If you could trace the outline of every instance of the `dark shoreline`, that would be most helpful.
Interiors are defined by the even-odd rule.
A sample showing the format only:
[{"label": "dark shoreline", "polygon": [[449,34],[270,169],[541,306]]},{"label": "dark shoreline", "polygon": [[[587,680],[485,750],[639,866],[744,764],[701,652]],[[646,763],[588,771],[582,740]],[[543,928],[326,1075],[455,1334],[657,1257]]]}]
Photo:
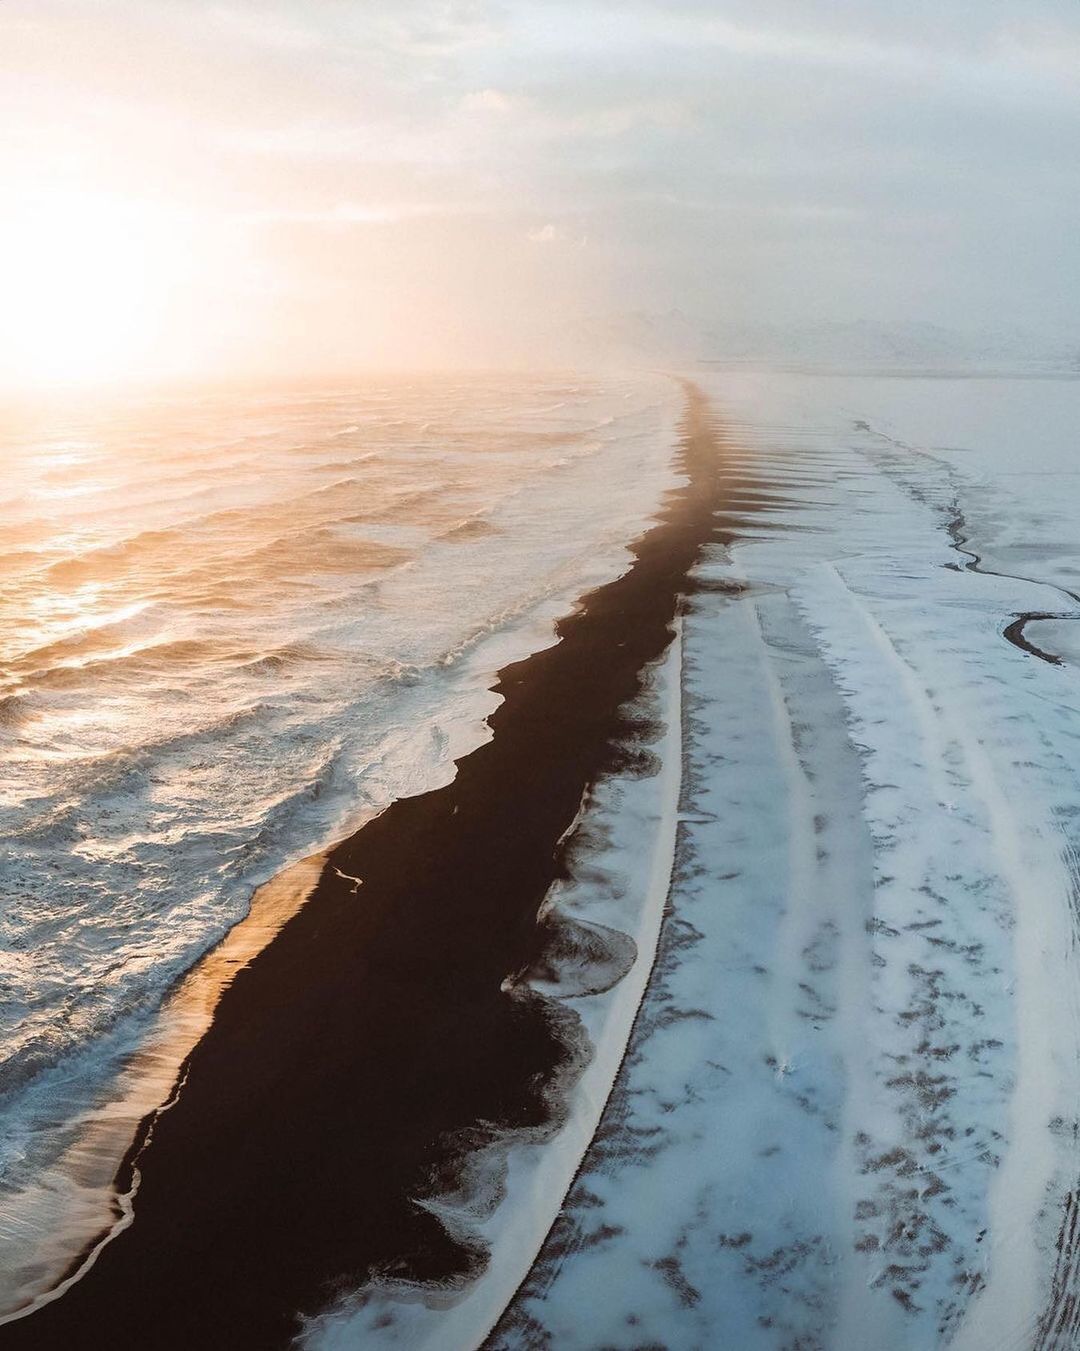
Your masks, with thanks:
[{"label": "dark shoreline", "polygon": [[333,850],[311,898],[225,990],[209,1031],[188,1059],[184,1089],[170,1111],[156,1118],[152,1143],[142,1154],[134,1224],[105,1247],[93,1268],[62,1298],[0,1329],[0,1345],[26,1348],[258,1349],[288,1346],[298,1328],[296,1312],[315,1313],[339,1290],[355,1290],[372,1271],[449,1285],[474,1271],[483,1258],[410,1200],[451,1177],[466,1142],[483,1138],[476,1123],[543,1128],[557,1115],[550,1090],[576,1057],[574,1017],[561,1006],[505,982],[541,959],[547,938],[536,911],[561,869],[560,843],[591,783],[631,762],[640,727],[629,705],[646,689],[649,668],[666,650],[690,571],[705,545],[733,537],[715,518],[725,510],[753,511],[754,481],[725,466],[725,442],[700,391],[689,383],[677,463],[689,483],[669,494],[660,521],[633,546],[634,564],[622,577],[586,595],[579,609],[558,624],[559,643],[499,672],[495,688],[505,700],[490,719],[493,739],[459,762],[457,778],[443,789],[399,802]]}]

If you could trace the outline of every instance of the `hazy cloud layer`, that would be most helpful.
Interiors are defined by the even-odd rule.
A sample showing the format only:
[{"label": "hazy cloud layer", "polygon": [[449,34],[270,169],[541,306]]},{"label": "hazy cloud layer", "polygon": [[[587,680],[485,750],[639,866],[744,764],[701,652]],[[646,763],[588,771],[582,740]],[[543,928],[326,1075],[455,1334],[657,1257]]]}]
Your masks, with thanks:
[{"label": "hazy cloud layer", "polygon": [[537,333],[601,310],[683,308],[707,315],[771,320],[918,318],[975,327],[1013,322],[1057,333],[1072,326],[1080,281],[1080,14],[1074,0],[956,3],[920,0],[759,0],[592,3],[370,3],[348,0],[200,3],[196,0],[7,0],[0,15],[4,180],[16,213],[95,195],[167,223],[171,247],[191,260],[170,294],[169,324],[224,362],[310,366],[527,355]]}]

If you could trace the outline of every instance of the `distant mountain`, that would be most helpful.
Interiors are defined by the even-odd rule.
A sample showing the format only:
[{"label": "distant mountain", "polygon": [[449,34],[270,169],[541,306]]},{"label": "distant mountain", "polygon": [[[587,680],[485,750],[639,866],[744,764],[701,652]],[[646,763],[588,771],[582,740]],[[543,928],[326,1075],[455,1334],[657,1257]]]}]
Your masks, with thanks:
[{"label": "distant mountain", "polygon": [[662,313],[637,311],[594,317],[569,325],[558,334],[549,335],[549,341],[570,359],[640,364],[754,363],[859,368],[958,369],[995,367],[1080,370],[1080,341],[1051,340],[1014,328],[973,335],[929,322],[829,321],[789,325],[753,324],[699,319],[674,308]]}]

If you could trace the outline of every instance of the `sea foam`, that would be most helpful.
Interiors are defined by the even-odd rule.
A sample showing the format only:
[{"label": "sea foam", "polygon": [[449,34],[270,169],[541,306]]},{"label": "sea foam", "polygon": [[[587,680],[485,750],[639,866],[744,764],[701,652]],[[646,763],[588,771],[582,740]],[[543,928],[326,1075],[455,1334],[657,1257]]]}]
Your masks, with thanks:
[{"label": "sea foam", "polygon": [[[3,515],[10,549],[0,610],[0,826],[5,838],[0,946],[5,978],[0,1018],[0,1097],[6,1126],[0,1144],[0,1231],[44,1234],[53,1222],[40,1190],[105,1103],[129,1094],[132,1058],[158,1038],[165,995],[246,914],[255,889],[396,799],[446,782],[456,758],[485,740],[492,671],[553,641],[553,622],[585,590],[623,571],[632,542],[670,487],[678,387],[657,377],[599,381],[486,378],[382,383],[280,393],[158,398],[120,407],[31,410],[14,417]],[[7,1308],[28,1293],[8,1258]]]}]

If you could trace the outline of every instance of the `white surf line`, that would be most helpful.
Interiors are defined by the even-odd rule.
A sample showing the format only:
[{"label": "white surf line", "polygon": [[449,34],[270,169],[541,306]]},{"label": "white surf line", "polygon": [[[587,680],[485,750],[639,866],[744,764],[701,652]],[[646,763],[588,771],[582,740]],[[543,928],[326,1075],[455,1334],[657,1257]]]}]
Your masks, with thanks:
[{"label": "white surf line", "polygon": [[318,853],[284,869],[255,893],[249,913],[187,973],[161,1010],[144,1041],[119,1076],[108,1099],[73,1123],[73,1143],[28,1189],[4,1200],[1,1222],[16,1232],[20,1263],[0,1270],[0,1326],[18,1320],[60,1297],[90,1271],[104,1247],[132,1224],[139,1174],[134,1167],[128,1191],[117,1193],[114,1180],[144,1121],[152,1117],[140,1156],[149,1144],[155,1120],[174,1103],[183,1085],[178,1079],[184,1062],[210,1025],[220,995],[235,975],[306,901],[321,874],[325,856]]},{"label": "white surf line", "polygon": [[432,1204],[446,1223],[464,1222],[469,1233],[489,1246],[490,1258],[484,1274],[462,1292],[388,1290],[375,1294],[374,1307],[387,1315],[373,1323],[347,1305],[311,1319],[299,1344],[309,1349],[383,1345],[403,1347],[410,1351],[473,1351],[482,1345],[514,1298],[557,1219],[598,1126],[623,1061],[656,958],[674,867],[682,782],[683,620],[674,620],[675,636],[659,666],[665,733],[651,748],[660,758],[661,770],[651,783],[661,808],[655,835],[640,859],[644,883],[636,927],[629,929],[638,951],[631,969],[610,991],[582,998],[579,1008],[605,1000],[607,1008],[598,1013],[593,1033],[594,1053],[569,1095],[569,1117],[552,1140],[509,1144],[505,1190],[487,1223],[470,1213]]},{"label": "white surf line", "polygon": [[0,1325],[17,1322],[61,1298],[92,1269],[104,1249],[134,1222],[134,1202],[142,1180],[137,1161],[151,1144],[157,1123],[163,1114],[175,1106],[186,1083],[186,1072],[177,1082],[173,1093],[154,1113],[147,1127],[146,1134],[131,1165],[131,1181],[128,1190],[115,1196],[115,1204],[119,1213],[114,1223],[95,1243],[75,1270],[56,1285],[35,1297],[30,1303],[0,1318]]}]

